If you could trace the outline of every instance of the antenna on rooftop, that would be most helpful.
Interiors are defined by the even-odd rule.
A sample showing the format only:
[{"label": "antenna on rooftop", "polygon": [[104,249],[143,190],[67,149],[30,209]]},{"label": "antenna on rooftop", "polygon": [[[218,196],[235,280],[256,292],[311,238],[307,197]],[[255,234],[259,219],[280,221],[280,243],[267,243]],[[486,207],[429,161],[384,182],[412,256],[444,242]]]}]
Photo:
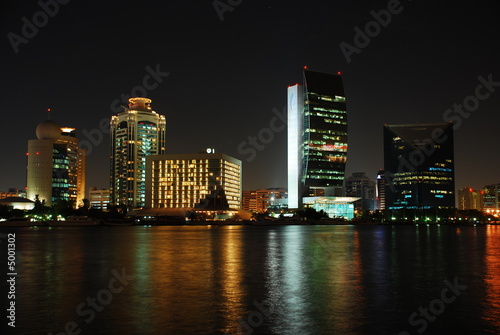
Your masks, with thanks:
[{"label": "antenna on rooftop", "polygon": [[48,116],[48,120],[51,120],[51,110],[49,107],[47,110]]}]

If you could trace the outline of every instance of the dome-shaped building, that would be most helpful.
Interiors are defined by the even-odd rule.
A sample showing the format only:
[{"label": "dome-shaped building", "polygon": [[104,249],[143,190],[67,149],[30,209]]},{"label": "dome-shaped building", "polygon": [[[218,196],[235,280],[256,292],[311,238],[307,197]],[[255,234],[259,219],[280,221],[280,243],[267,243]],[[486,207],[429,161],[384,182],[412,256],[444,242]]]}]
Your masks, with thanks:
[{"label": "dome-shaped building", "polygon": [[28,141],[27,164],[27,198],[33,200],[38,197],[40,201],[44,200],[46,205],[50,206],[55,202],[59,200],[72,201],[75,205],[80,204],[85,196],[85,150],[78,147],[79,140],[76,138],[75,129],[66,127],[62,128],[55,122],[51,120],[45,120],[36,126],[36,135],[38,139]]},{"label": "dome-shaped building", "polygon": [[43,140],[47,139],[56,140],[60,137],[61,133],[61,127],[55,122],[51,120],[45,120],[38,125],[36,129],[36,135],[38,139]]}]

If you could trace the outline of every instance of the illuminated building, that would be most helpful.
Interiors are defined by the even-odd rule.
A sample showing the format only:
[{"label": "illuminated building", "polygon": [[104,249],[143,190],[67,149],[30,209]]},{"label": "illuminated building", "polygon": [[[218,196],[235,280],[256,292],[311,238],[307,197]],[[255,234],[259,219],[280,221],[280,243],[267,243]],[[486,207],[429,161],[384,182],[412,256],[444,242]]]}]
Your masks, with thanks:
[{"label": "illuminated building", "polygon": [[483,207],[485,211],[495,211],[497,214],[500,209],[499,205],[500,201],[500,183],[498,183],[496,184],[487,185],[483,187],[484,197],[484,203]]},{"label": "illuminated building", "polygon": [[455,207],[453,127],[452,123],[437,123],[433,124],[384,125],[384,156],[386,187],[386,209],[393,210],[415,210],[420,211],[417,216],[427,215],[423,211],[437,215],[437,209],[451,209]]},{"label": "illuminated building", "polygon": [[98,189],[95,187],[91,187],[89,190],[89,197],[90,207],[93,208],[100,210],[106,211],[108,209],[107,207],[110,201],[110,193],[109,189]]},{"label": "illuminated building", "polygon": [[269,188],[265,189],[261,189],[250,191],[243,191],[243,209],[262,213],[266,212],[268,208],[281,208],[285,207],[287,196],[287,190],[283,188]]},{"label": "illuminated building", "polygon": [[385,171],[383,170],[379,170],[377,174],[376,185],[376,209],[379,210],[384,210],[385,208],[385,189],[386,185],[385,176]]},{"label": "illuminated building", "polygon": [[478,191],[471,189],[473,188],[465,187],[458,190],[458,210],[470,210],[472,209],[477,210],[483,210],[483,197],[484,191]]},{"label": "illuminated building", "polygon": [[125,205],[129,208],[139,208],[144,206],[146,190],[146,157],[150,155],[165,154],[166,122],[164,117],[151,109],[151,100],[146,98],[130,98],[128,107],[116,116],[112,116],[110,124],[111,144],[110,201],[114,205]]},{"label": "illuminated building", "polygon": [[38,139],[28,141],[27,187],[27,199],[34,200],[37,195],[40,201],[45,201],[46,206],[50,206],[58,200],[72,201],[75,207],[82,204],[82,201],[85,196],[85,178],[86,174],[85,165],[86,149],[82,149],[78,148],[78,140],[76,137],[74,128],[61,127],[51,120],[48,120],[41,123],[37,126],[36,132]]},{"label": "illuminated building", "polygon": [[375,203],[375,183],[369,179],[363,171],[354,173],[346,179],[346,196],[351,197],[359,197],[360,199],[355,202],[355,210],[366,210],[373,211]]},{"label": "illuminated building", "polygon": [[257,195],[256,190],[251,190],[249,191],[243,191],[242,194],[242,209],[254,212],[258,211],[257,210]]},{"label": "illuminated building", "polygon": [[241,161],[227,155],[218,153],[198,154],[153,155],[146,158],[147,166],[146,179],[147,190],[146,195],[146,208],[212,208],[237,210],[241,208]]},{"label": "illuminated building", "polygon": [[342,195],[347,155],[347,125],[346,102],[343,84],[340,74],[328,74],[309,70],[305,67],[303,85],[298,84],[288,87],[288,208],[300,208],[303,195],[325,196],[329,197]]},{"label": "illuminated building", "polygon": [[361,198],[355,197],[328,197],[330,196],[322,197],[304,197],[303,199],[304,207],[308,207],[313,208],[317,211],[323,211],[327,214],[329,218],[343,218],[349,220],[354,219],[354,202],[359,200]]}]

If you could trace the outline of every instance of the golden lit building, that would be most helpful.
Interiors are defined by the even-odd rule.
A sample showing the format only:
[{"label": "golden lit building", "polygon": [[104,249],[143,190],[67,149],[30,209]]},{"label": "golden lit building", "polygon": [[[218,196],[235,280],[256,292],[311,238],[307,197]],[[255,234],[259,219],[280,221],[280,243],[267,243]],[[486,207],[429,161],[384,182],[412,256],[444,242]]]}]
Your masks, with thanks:
[{"label": "golden lit building", "polygon": [[207,149],[207,153],[195,154],[155,155],[146,157],[146,208],[203,208],[203,203],[214,202],[209,199],[218,199],[221,208],[225,206],[229,209],[238,210],[241,206],[241,161],[224,154],[213,153],[213,149]]},{"label": "golden lit building", "polygon": [[481,211],[483,208],[483,204],[484,200],[483,199],[484,191],[480,190],[478,191],[468,187],[463,188],[458,190],[458,210],[470,210],[472,209]]},{"label": "golden lit building", "polygon": [[46,120],[38,125],[36,129],[37,140],[29,140],[28,144],[27,185],[27,199],[34,200],[38,195],[39,201],[45,201],[46,206],[50,206],[55,202],[59,200],[73,201],[75,207],[82,204],[85,196],[85,180],[86,178],[85,149],[78,148],[78,139],[76,138],[75,129],[66,127],[61,128],[58,124],[50,120]]},{"label": "golden lit building", "polygon": [[95,187],[91,187],[89,190],[89,197],[90,207],[96,209],[105,211],[108,210],[108,206],[110,199],[110,193],[109,189],[98,189]]},{"label": "golden lit building", "polygon": [[283,188],[268,188],[266,189],[261,189],[243,192],[243,209],[256,212],[266,212],[269,207],[283,207],[283,204],[286,203],[287,195],[287,189]]},{"label": "golden lit building", "polygon": [[165,117],[152,110],[150,98],[130,98],[128,108],[112,117],[110,123],[111,145],[110,202],[114,205],[125,205],[129,208],[137,208],[144,207],[145,202],[146,184],[145,174],[146,168],[146,157],[150,155],[165,154],[166,124]]}]

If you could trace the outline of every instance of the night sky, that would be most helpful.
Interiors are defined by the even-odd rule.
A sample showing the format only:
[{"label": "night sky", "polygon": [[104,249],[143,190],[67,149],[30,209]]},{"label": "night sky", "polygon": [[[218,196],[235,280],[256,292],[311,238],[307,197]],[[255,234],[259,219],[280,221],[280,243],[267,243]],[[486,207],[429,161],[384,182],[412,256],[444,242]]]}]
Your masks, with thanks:
[{"label": "night sky", "polygon": [[[90,140],[83,132],[94,135],[87,166],[88,186],[109,187],[109,138],[106,133],[100,141],[99,123],[113,115],[121,95],[139,91],[148,72],[159,71],[158,82],[149,77],[147,97],[152,99],[153,109],[167,117],[167,153],[195,153],[206,146],[243,160],[243,189],[286,186],[286,130],[278,131],[252,161],[243,149],[251,147],[242,143],[269,126],[277,111],[284,113],[287,86],[302,81],[302,68],[306,65],[312,70],[334,73],[342,71],[347,100],[349,136],[347,175],[364,170],[372,180],[383,165],[383,123],[417,123],[442,122],[446,110],[474,95],[481,76],[500,83],[499,44],[500,21],[493,1],[455,2],[451,5],[427,1],[402,1],[390,22],[347,62],[339,46],[342,41],[354,46],[355,26],[363,30],[366,24],[374,19],[370,12],[386,9],[390,1],[298,1],[220,0],[219,6],[233,2],[232,11],[224,11],[222,22],[212,1],[143,1],[134,3],[119,1],[73,1],[59,6],[58,12],[44,24],[37,1],[12,1],[2,7],[1,22],[2,50],[1,55],[0,192],[12,187],[25,188],[27,140],[36,138],[35,125],[47,118],[46,108],[52,108],[52,119],[62,126],[76,127],[78,138]],[[499,165],[500,84],[462,123],[455,131],[456,187],[477,187],[500,182]],[[33,14],[42,21],[37,34],[17,46],[17,54],[9,40],[10,32],[22,36],[23,16],[33,23]]]}]

